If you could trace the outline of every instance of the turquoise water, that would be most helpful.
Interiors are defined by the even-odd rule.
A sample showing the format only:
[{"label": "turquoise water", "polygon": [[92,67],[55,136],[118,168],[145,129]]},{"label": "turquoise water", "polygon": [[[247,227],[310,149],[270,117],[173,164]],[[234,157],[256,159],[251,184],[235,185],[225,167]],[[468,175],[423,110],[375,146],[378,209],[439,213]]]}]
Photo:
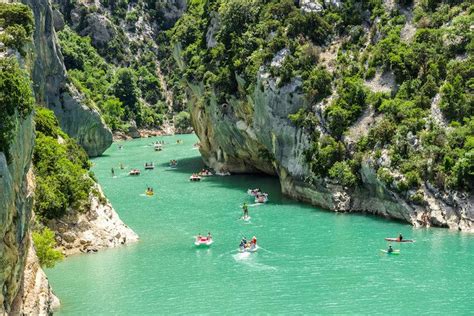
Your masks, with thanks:
[{"label": "turquoise water", "polygon": [[[270,177],[245,175],[207,178],[199,183],[190,183],[188,176],[203,167],[198,152],[191,147],[196,141],[195,135],[123,141],[123,151],[115,144],[101,157],[93,160],[93,169],[106,194],[123,220],[141,236],[140,243],[101,251],[97,254],[72,256],[47,272],[55,292],[63,304],[58,315],[97,314],[131,315],[142,314],[276,314],[348,313],[393,314],[472,314],[474,307],[474,281],[473,264],[474,236],[441,229],[417,230],[408,225],[360,215],[327,212],[287,199],[280,194],[278,180]],[[251,187],[260,187],[270,194],[268,205],[250,207],[250,224],[239,220],[242,202],[253,203],[245,190]],[[405,237],[416,239],[414,244],[394,245],[402,251],[400,256],[385,255],[378,250],[388,247],[383,237],[394,236],[401,231]],[[243,255],[236,251],[242,234],[249,238],[256,234],[261,249],[255,254]],[[215,242],[210,249],[195,249],[192,236],[209,231],[214,235]],[[143,171],[140,177],[131,177],[125,172],[134,166],[142,169],[145,161],[154,161],[157,166],[153,171]],[[161,139],[168,143],[162,152],[156,152],[148,145],[155,139]],[[154,186],[155,196],[147,197],[143,194],[147,186]],[[169,159],[179,159],[178,169],[167,168]],[[111,176],[111,167],[115,167],[117,178]],[[177,138],[184,139],[184,144],[175,144]],[[126,166],[126,170],[119,170],[120,162]]]}]

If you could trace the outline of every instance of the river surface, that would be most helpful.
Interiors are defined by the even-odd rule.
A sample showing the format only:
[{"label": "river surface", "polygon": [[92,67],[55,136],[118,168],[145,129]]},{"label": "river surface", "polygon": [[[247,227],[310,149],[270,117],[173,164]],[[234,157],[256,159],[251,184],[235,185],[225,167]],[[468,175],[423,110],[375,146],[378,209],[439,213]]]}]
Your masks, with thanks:
[{"label": "river surface", "polygon": [[[369,216],[328,212],[287,199],[281,195],[278,180],[270,177],[250,175],[236,175],[225,177],[209,177],[198,183],[188,181],[189,175],[203,167],[198,151],[192,145],[198,140],[193,134],[114,143],[104,156],[93,160],[93,170],[108,197],[121,217],[142,238],[138,243],[113,249],[103,250],[96,254],[71,256],[46,272],[61,303],[60,315],[224,314],[335,314],[472,314],[474,310],[474,236],[442,229],[414,229],[409,225]],[[270,194],[269,204],[249,207],[251,223],[240,221],[242,202],[254,203],[245,191],[251,187],[259,187]],[[383,238],[400,233],[417,241],[412,244],[393,245],[402,252],[399,256],[383,254],[380,250],[388,247]],[[255,254],[239,254],[237,248],[242,235],[250,238],[255,235],[261,248]],[[210,249],[196,249],[193,244],[193,235],[213,233],[215,241]],[[150,145],[156,139],[165,140],[164,150],[156,153]],[[126,172],[135,167],[142,169],[142,176],[130,177]],[[143,163],[155,162],[155,171],[143,171]],[[144,194],[147,186],[154,187],[155,195],[149,198]],[[178,169],[169,169],[169,159],[178,159]],[[111,175],[111,167],[115,168],[116,178]],[[183,144],[176,144],[177,139],[185,140]],[[118,169],[121,162],[126,170]],[[125,147],[118,149],[118,143]]]}]

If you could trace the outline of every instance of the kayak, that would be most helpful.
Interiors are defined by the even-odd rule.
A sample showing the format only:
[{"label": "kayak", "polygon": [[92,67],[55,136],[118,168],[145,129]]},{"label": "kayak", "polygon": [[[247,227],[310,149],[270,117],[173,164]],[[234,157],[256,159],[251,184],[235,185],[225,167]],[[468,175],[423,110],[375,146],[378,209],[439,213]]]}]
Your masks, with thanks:
[{"label": "kayak", "polygon": [[146,191],[146,195],[149,196],[153,196],[154,194],[154,192],[152,191]]},{"label": "kayak", "polygon": [[404,242],[408,243],[415,242],[415,240],[406,239],[402,239],[401,241],[397,238],[385,238],[386,241],[393,242],[399,242],[406,243]]},{"label": "kayak", "polygon": [[202,238],[199,240],[195,240],[194,244],[198,247],[208,247],[212,245],[213,241],[213,239]]},{"label": "kayak", "polygon": [[254,245],[256,246],[248,248],[239,247],[239,252],[243,253],[247,252],[251,253],[255,252],[259,249],[258,245]]},{"label": "kayak", "polygon": [[389,253],[387,250],[383,249],[380,249],[380,251],[386,253],[388,255],[400,255],[400,250],[392,250],[394,251]]}]

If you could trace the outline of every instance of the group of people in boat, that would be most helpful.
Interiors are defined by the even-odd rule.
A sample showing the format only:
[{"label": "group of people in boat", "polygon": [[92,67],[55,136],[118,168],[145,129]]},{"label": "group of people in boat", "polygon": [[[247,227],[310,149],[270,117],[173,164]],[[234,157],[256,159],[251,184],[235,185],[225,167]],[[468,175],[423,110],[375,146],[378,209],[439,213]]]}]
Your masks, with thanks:
[{"label": "group of people in boat", "polygon": [[255,197],[255,203],[266,203],[268,200],[268,194],[263,192],[262,192],[260,188],[256,188],[254,189],[248,189],[248,194]]},{"label": "group of people in boat", "polygon": [[199,233],[196,237],[196,242],[210,241],[212,240],[212,236],[210,232],[208,232],[207,236],[203,236]]},{"label": "group of people in boat", "polygon": [[247,241],[245,237],[243,237],[239,245],[239,250],[242,251],[249,250],[253,250],[256,248],[257,244],[257,239],[254,235],[250,241],[250,242]]},{"label": "group of people in boat", "polygon": [[213,175],[211,171],[208,169],[203,169],[197,174],[200,176],[211,176]]},{"label": "group of people in boat", "polygon": [[201,180],[201,176],[197,175],[199,174],[193,173],[190,177],[190,181],[199,181]]},{"label": "group of people in boat", "polygon": [[135,168],[133,169],[129,172],[129,175],[134,176],[140,175],[141,171],[138,169]]},{"label": "group of people in boat", "polygon": [[176,167],[178,163],[177,160],[172,159],[171,161],[170,159],[169,166],[172,167]]},{"label": "group of people in boat", "polygon": [[145,169],[154,169],[154,164],[153,162],[147,163],[149,162],[145,162],[145,166],[144,164]]},{"label": "group of people in boat", "polygon": [[149,195],[153,195],[154,193],[154,191],[152,187],[147,187],[146,194]]},{"label": "group of people in boat", "polygon": [[177,141],[176,139],[176,144],[182,144],[185,142],[183,140],[179,139]]}]

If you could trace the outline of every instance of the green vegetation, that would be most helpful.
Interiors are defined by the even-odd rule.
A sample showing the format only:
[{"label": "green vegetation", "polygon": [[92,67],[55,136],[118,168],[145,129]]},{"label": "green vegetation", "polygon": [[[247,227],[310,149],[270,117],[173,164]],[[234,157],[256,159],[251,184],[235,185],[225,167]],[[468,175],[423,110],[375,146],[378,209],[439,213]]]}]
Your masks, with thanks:
[{"label": "green vegetation", "polygon": [[34,105],[34,101],[29,79],[26,73],[20,67],[17,61],[14,57],[0,59],[0,142],[0,152],[4,152],[8,161],[10,158],[9,148],[18,124],[17,115],[24,119],[31,111]]},{"label": "green vegetation", "polygon": [[[474,17],[474,8],[471,3],[460,1],[396,1],[400,9],[387,10],[382,0],[358,1],[344,1],[341,6],[325,5],[323,12],[305,13],[290,0],[255,1],[251,0],[204,0],[190,2],[188,11],[167,34],[174,60],[167,60],[170,81],[175,90],[185,91],[188,83],[196,84],[203,83],[205,92],[197,104],[205,104],[214,92],[219,103],[227,103],[234,98],[244,100],[255,91],[258,72],[262,70],[270,73],[280,87],[297,77],[303,80],[302,90],[311,106],[327,98],[333,91],[335,96],[321,112],[324,122],[320,122],[309,106],[288,116],[289,121],[309,132],[311,144],[304,154],[314,177],[329,177],[346,186],[355,186],[358,182],[361,157],[379,159],[383,154],[390,167],[378,169],[378,178],[403,193],[408,190],[415,190],[427,180],[441,189],[473,190],[474,186],[473,133],[474,100],[473,65],[474,38],[471,28]],[[348,130],[370,106],[377,118],[376,124],[350,148],[344,141]],[[391,93],[374,92],[363,82],[383,73],[395,75],[396,86]],[[321,54],[332,40],[340,41],[340,48],[330,69],[321,61]],[[446,129],[440,121],[431,117],[431,108],[436,96],[439,108],[450,126]],[[406,23],[412,23],[416,30],[413,34],[402,34]],[[320,134],[316,127],[321,124],[330,135]],[[214,43],[209,45],[209,30],[213,30]],[[413,10],[413,20],[405,14],[406,10]],[[219,24],[214,23],[215,13],[219,14]],[[413,200],[420,201],[420,194],[413,196]],[[280,65],[272,62],[276,55]]]},{"label": "green vegetation", "polygon": [[54,233],[50,229],[46,227],[39,231],[33,231],[32,236],[36,252],[41,266],[45,268],[52,268],[57,262],[61,261],[64,257],[60,251],[54,249],[56,243],[54,237]]},{"label": "green vegetation", "polygon": [[19,51],[23,56],[25,53],[23,47],[25,43],[29,41],[33,32],[33,15],[30,8],[25,5],[17,3],[0,3],[0,27],[4,29],[0,36],[0,42],[4,43],[6,47],[12,47]]},{"label": "green vegetation", "polygon": [[58,34],[65,63],[70,79],[77,88],[86,95],[88,105],[99,109],[108,125],[114,130],[127,130],[129,121],[134,120],[138,127],[157,127],[162,124],[166,110],[161,91],[161,86],[155,74],[157,64],[149,54],[143,54],[140,61],[135,62],[131,67],[121,68],[107,62],[92,45],[90,38],[80,36],[67,27]]},{"label": "green vegetation", "polygon": [[53,112],[44,108],[38,107],[36,111],[35,122],[36,120],[36,143],[34,152],[33,161],[36,178],[36,185],[35,212],[40,219],[46,219],[59,218],[64,215],[70,206],[79,211],[88,209],[89,195],[93,182],[88,173],[90,165],[87,155],[82,148],[78,146],[76,142],[61,131]]},{"label": "green vegetation", "polygon": [[184,111],[182,111],[175,116],[175,127],[181,130],[183,130],[190,126],[191,117],[189,113]]}]

